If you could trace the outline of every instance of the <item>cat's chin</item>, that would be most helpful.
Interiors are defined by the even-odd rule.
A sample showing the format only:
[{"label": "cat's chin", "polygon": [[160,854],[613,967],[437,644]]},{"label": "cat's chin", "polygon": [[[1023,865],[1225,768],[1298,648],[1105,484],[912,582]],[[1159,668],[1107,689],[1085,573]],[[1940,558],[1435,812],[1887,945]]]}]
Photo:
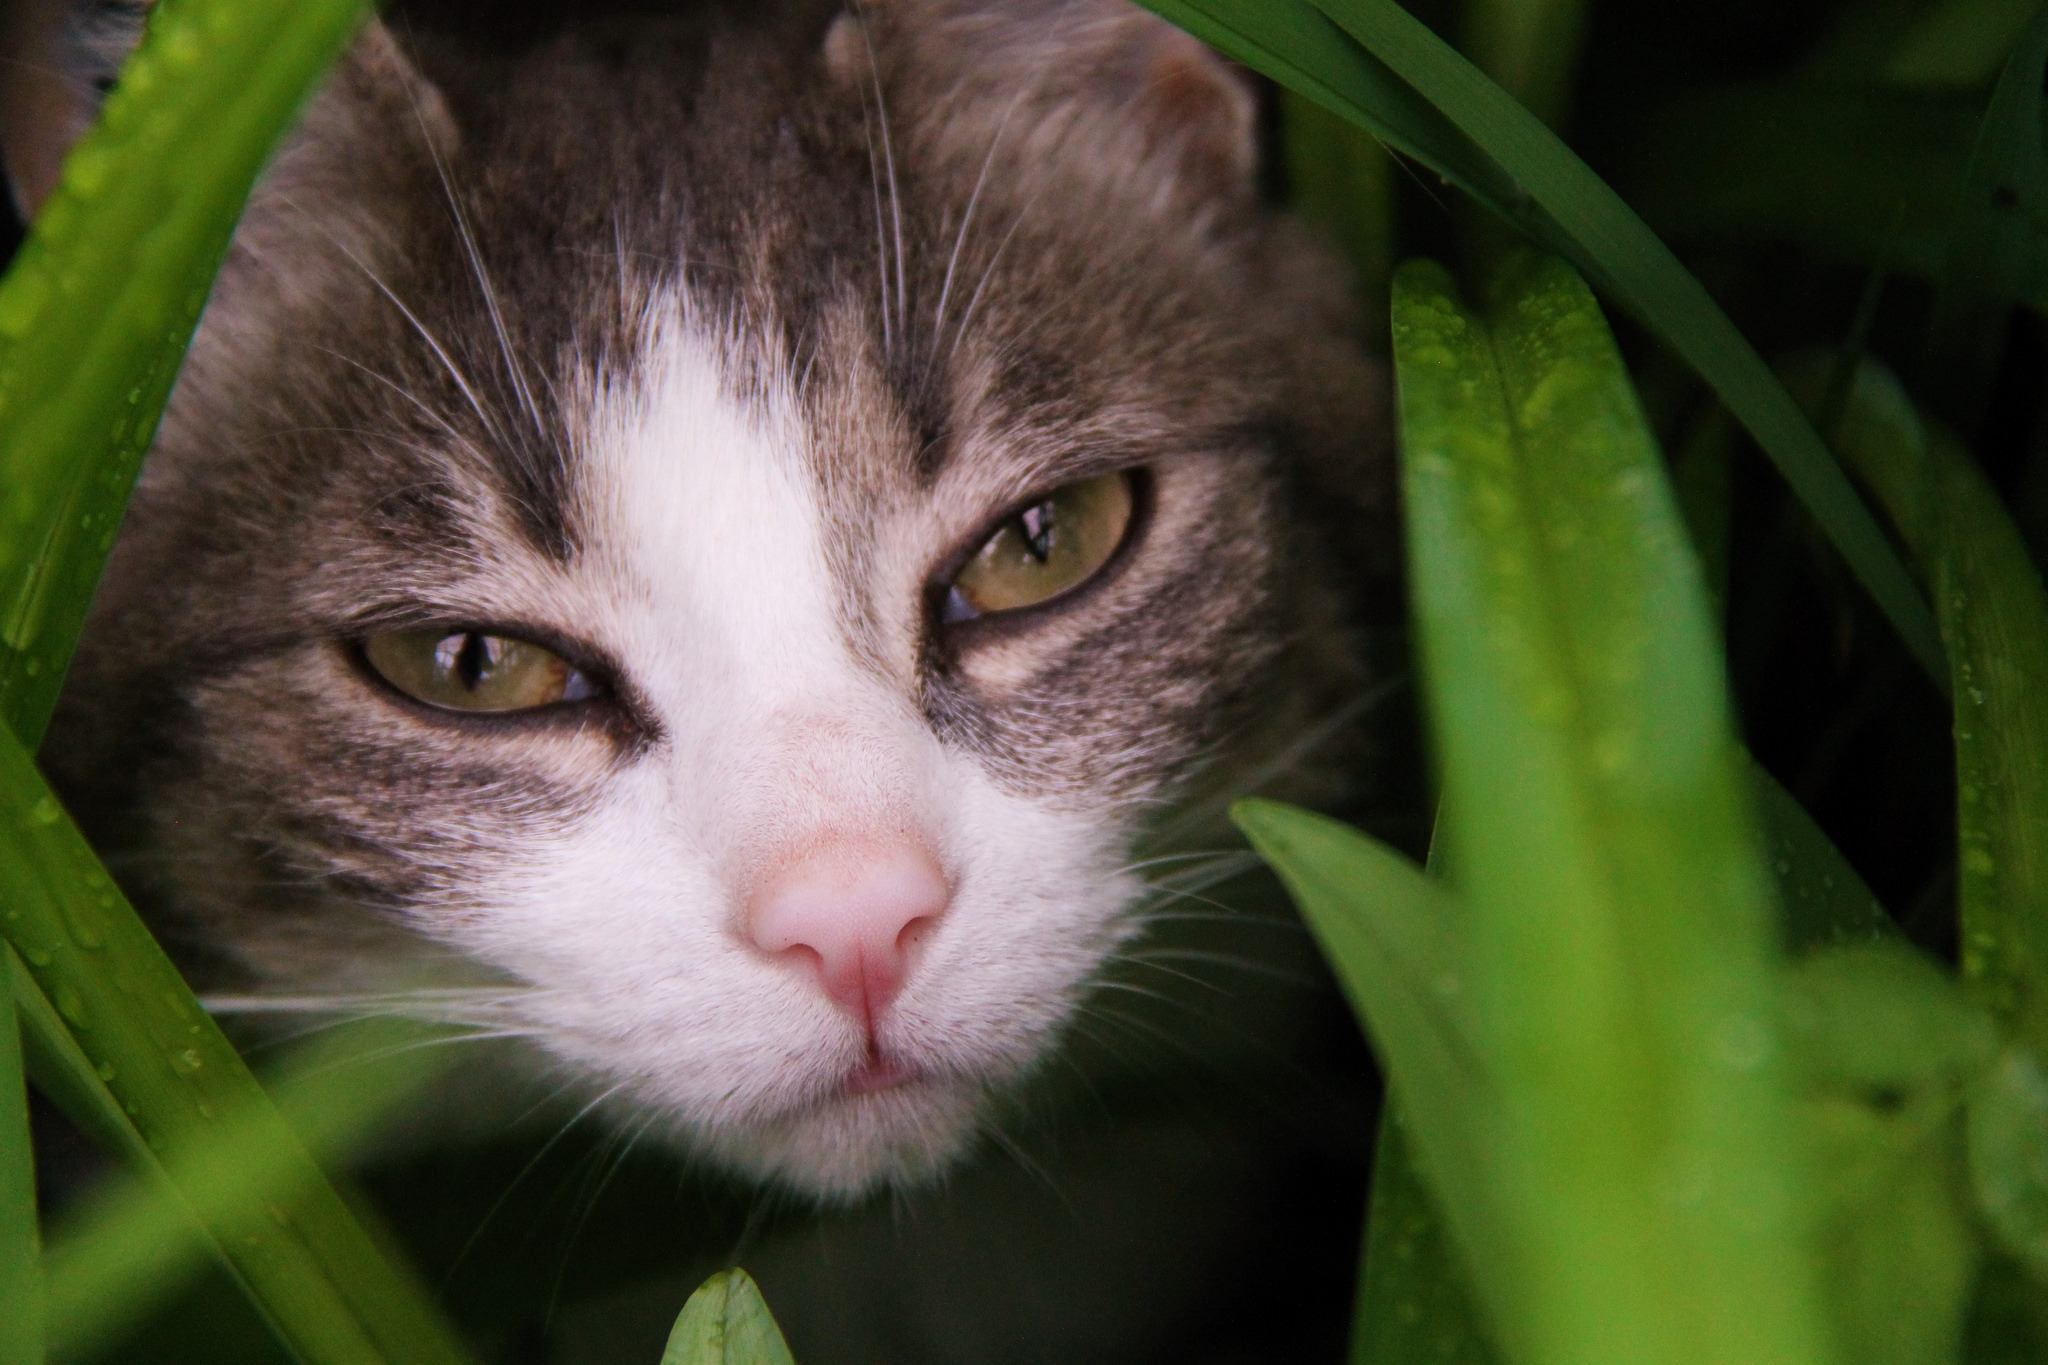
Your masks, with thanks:
[{"label": "cat's chin", "polygon": [[931,1185],[968,1149],[980,1132],[987,1105],[984,1087],[961,1078],[911,1074],[867,1077],[858,1072],[848,1085],[795,1111],[762,1122],[693,1130],[689,1145],[721,1166],[827,1203],[849,1203],[883,1188],[905,1190]]}]

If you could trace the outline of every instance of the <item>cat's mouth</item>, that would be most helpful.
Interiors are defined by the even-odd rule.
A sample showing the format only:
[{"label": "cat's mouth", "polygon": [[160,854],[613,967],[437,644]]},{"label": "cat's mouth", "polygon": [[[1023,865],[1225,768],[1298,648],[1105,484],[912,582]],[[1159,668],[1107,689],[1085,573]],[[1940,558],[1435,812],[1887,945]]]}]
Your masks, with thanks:
[{"label": "cat's mouth", "polygon": [[918,1079],[921,1074],[912,1066],[872,1050],[865,1060],[842,1083],[842,1093],[849,1095],[860,1095],[894,1088]]}]

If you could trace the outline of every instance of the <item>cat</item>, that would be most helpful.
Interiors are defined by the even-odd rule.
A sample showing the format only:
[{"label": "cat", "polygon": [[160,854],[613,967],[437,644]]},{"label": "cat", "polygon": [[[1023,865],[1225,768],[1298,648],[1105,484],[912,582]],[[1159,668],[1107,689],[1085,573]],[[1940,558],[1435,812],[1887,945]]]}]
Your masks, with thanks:
[{"label": "cat", "polygon": [[[1357,753],[1337,737],[1378,678],[1361,641],[1362,595],[1387,580],[1392,544],[1383,370],[1359,345],[1341,268],[1262,193],[1257,92],[1196,40],[1121,0],[792,0],[791,4],[622,8],[460,42],[421,5],[370,24],[274,159],[237,230],[116,546],[43,760],[184,967],[221,1010],[404,1008],[513,1041],[525,1069],[715,1165],[828,1204],[940,1179],[1045,1070],[1104,976],[1155,918],[1147,872],[1173,852],[1227,844],[1226,799],[1255,786],[1310,802],[1339,800]],[[79,119],[44,96],[9,132],[16,196],[32,209]]]}]

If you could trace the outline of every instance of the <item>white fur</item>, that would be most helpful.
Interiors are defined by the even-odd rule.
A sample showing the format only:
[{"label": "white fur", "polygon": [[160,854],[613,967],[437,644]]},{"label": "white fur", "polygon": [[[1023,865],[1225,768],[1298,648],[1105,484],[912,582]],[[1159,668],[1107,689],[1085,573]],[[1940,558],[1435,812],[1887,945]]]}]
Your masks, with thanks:
[{"label": "white fur", "polygon": [[[533,607],[614,655],[659,732],[654,744],[628,758],[590,758],[591,809],[483,877],[475,913],[442,924],[443,939],[539,988],[528,1011],[544,1045],[637,1108],[672,1116],[679,1137],[725,1161],[829,1197],[929,1176],[972,1139],[992,1086],[1017,1081],[1046,1053],[1084,981],[1120,937],[1136,880],[1118,871],[1124,832],[1108,822],[998,788],[972,757],[941,744],[914,707],[914,658],[880,661],[856,647],[848,600],[896,616],[878,634],[914,640],[922,604],[902,573],[843,592],[828,562],[811,433],[785,393],[735,402],[724,383],[720,337],[673,305],[655,309],[641,368],[631,381],[592,382],[578,495],[586,549],[567,576],[529,585],[548,600]],[[921,948],[900,998],[877,1020],[881,1048],[926,1073],[909,1085],[857,1096],[838,1089],[866,1052],[862,1027],[831,1004],[802,964],[759,951],[740,920],[750,887],[808,846],[829,838],[908,838],[933,851],[955,895]]]}]

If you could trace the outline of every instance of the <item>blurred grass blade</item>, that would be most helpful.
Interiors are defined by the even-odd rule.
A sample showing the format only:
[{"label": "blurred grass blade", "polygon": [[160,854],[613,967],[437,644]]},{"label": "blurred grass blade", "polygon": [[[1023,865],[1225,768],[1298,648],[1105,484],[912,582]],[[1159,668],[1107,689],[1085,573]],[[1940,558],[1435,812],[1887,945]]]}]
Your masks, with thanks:
[{"label": "blurred grass blade", "polygon": [[1532,237],[1568,258],[1691,364],[1760,443],[1937,685],[1948,686],[1937,629],[1908,572],[1797,406],[1703,288],[1620,198],[1538,120],[1391,0],[1181,0],[1142,0],[1151,8],[1234,58],[1354,121],[1459,186]]},{"label": "blurred grass blade", "polygon": [[105,1153],[120,1155],[132,1170],[155,1168],[156,1157],[115,1099],[11,944],[0,944],[14,972],[14,998],[21,1026],[29,1080]]},{"label": "blurred grass blade", "polygon": [[1859,368],[1841,433],[1843,454],[1873,487],[1929,581],[1954,670],[1961,944],[1964,983],[2007,1029],[2041,1056],[2048,1056],[2048,710],[2041,701],[2048,684],[2048,595],[2016,529],[1969,454],[1946,432],[1924,426],[1897,381],[1874,361]]},{"label": "blurred grass blade", "polygon": [[82,140],[0,286],[0,721],[33,752],[47,723],[144,451],[248,191],[280,133],[367,13],[365,0],[163,0],[151,17],[148,35],[107,99],[99,122]]},{"label": "blurred grass blade", "polygon": [[1747,763],[1748,787],[1776,887],[1787,946],[1797,953],[1824,947],[1886,942],[1901,938],[1897,926],[1861,878],[1805,810],[1768,772],[1751,760]]},{"label": "blurred grass blade", "polygon": [[755,1282],[744,1270],[736,1268],[714,1274],[691,1296],[676,1321],[659,1365],[793,1365],[792,1355]]},{"label": "blurred grass blade", "polygon": [[1950,1365],[1958,1359],[1980,1247],[1962,1173],[1961,1102],[1998,1049],[1996,1030],[1941,967],[1898,941],[1819,950],[1802,960],[1789,976],[1786,998],[1787,1040],[1804,1090],[1800,1107],[1814,1150],[1813,1231],[1842,1355],[1858,1365]]},{"label": "blurred grass blade", "polygon": [[1562,128],[1567,112],[1585,24],[1586,0],[1464,0],[1460,14],[1460,49],[1512,98],[1552,128]]},{"label": "blurred grass blade", "polygon": [[1519,1291],[1494,1316],[1518,1324],[1507,1354],[1526,1363],[1818,1362],[1827,1356],[1813,1268],[1800,1227],[1800,1176],[1775,1015],[1768,891],[1750,831],[1708,610],[1657,453],[1596,303],[1562,262],[1522,257],[1496,279],[1490,326],[1465,311],[1440,267],[1411,263],[1395,279],[1393,318],[1412,589],[1448,813],[1443,833],[1471,919],[1472,990],[1483,1064],[1502,1098],[1489,1156]]},{"label": "blurred grass blade", "polygon": [[[358,1224],[107,875],[18,743],[0,733],[0,903],[6,907],[5,932],[90,1065],[174,1180],[181,1172],[180,1153],[208,1150],[230,1132],[251,1131],[279,1164],[280,1182],[292,1194],[265,1206],[267,1217],[249,1218],[240,1210],[211,1219],[208,1230],[292,1351],[304,1362],[379,1360],[423,1365],[464,1359],[449,1329],[411,1281],[391,1265]],[[203,1217],[219,1205],[187,1191],[187,1201]],[[376,1350],[366,1358],[357,1348],[367,1340]]]},{"label": "blurred grass blade", "polygon": [[[0,997],[0,1365],[41,1365],[43,1358],[43,1294],[35,1181],[21,1038],[10,989]],[[14,968],[10,954],[0,955],[0,981],[11,984]]]},{"label": "blurred grass blade", "polygon": [[1462,913],[1454,896],[1402,856],[1338,821],[1277,802],[1249,798],[1233,805],[1231,817],[1286,885],[1366,1030],[1390,1084],[1401,1092],[1418,1163],[1429,1173],[1467,1265],[1498,1294],[1510,1293],[1514,1277],[1502,1256],[1485,1254],[1499,1239],[1483,1146],[1498,1123],[1499,1106],[1474,1051]]},{"label": "blurred grass blade", "polygon": [[1968,1128],[1970,1174],[1982,1214],[2009,1253],[2031,1274],[2038,1286],[2048,1286],[2048,1076],[2037,1057],[2022,1046],[2009,1047],[1973,1095]]},{"label": "blurred grass blade", "polygon": [[[221,1125],[210,1145],[178,1147],[163,1167],[103,1187],[53,1235],[48,1264],[50,1338],[65,1360],[89,1359],[118,1339],[123,1329],[181,1288],[206,1254],[219,1251],[205,1232],[268,1221],[295,1203],[296,1151],[274,1143],[270,1116],[248,1110]],[[346,1153],[380,1120],[408,1101],[439,1068],[447,1053],[420,1029],[386,1020],[324,1031],[317,1041],[300,1048],[281,1066],[275,1101],[296,1134],[316,1156]],[[347,1353],[363,1360],[391,1359],[365,1333],[353,1312],[336,1296],[323,1302],[332,1321],[322,1350],[340,1358],[339,1342],[352,1341]]]},{"label": "blurred grass blade", "polygon": [[1281,124],[1291,204],[1302,218],[1324,231],[1352,265],[1354,289],[1367,324],[1383,341],[1387,300],[1386,289],[1393,267],[1393,192],[1394,162],[1383,146],[1351,122],[1336,117],[1319,104],[1285,88],[1281,95]]},{"label": "blurred grass blade", "polygon": [[2004,351],[2010,313],[2041,251],[2041,237],[2048,200],[2043,178],[2043,82],[2048,69],[2048,3],[2040,4],[2007,62],[1982,120],[1955,213],[1926,341],[1926,377],[1941,410],[1950,414],[1969,433],[1978,427]]},{"label": "blurred grass blade", "polygon": [[1453,1246],[1425,1176],[1412,1157],[1400,1096],[1390,1088],[1384,1099],[1374,1157],[1359,1286],[1355,1303],[1349,1359],[1351,1365],[1385,1365],[1389,1362],[1428,1362],[1432,1365],[1498,1365],[1464,1263]]}]

